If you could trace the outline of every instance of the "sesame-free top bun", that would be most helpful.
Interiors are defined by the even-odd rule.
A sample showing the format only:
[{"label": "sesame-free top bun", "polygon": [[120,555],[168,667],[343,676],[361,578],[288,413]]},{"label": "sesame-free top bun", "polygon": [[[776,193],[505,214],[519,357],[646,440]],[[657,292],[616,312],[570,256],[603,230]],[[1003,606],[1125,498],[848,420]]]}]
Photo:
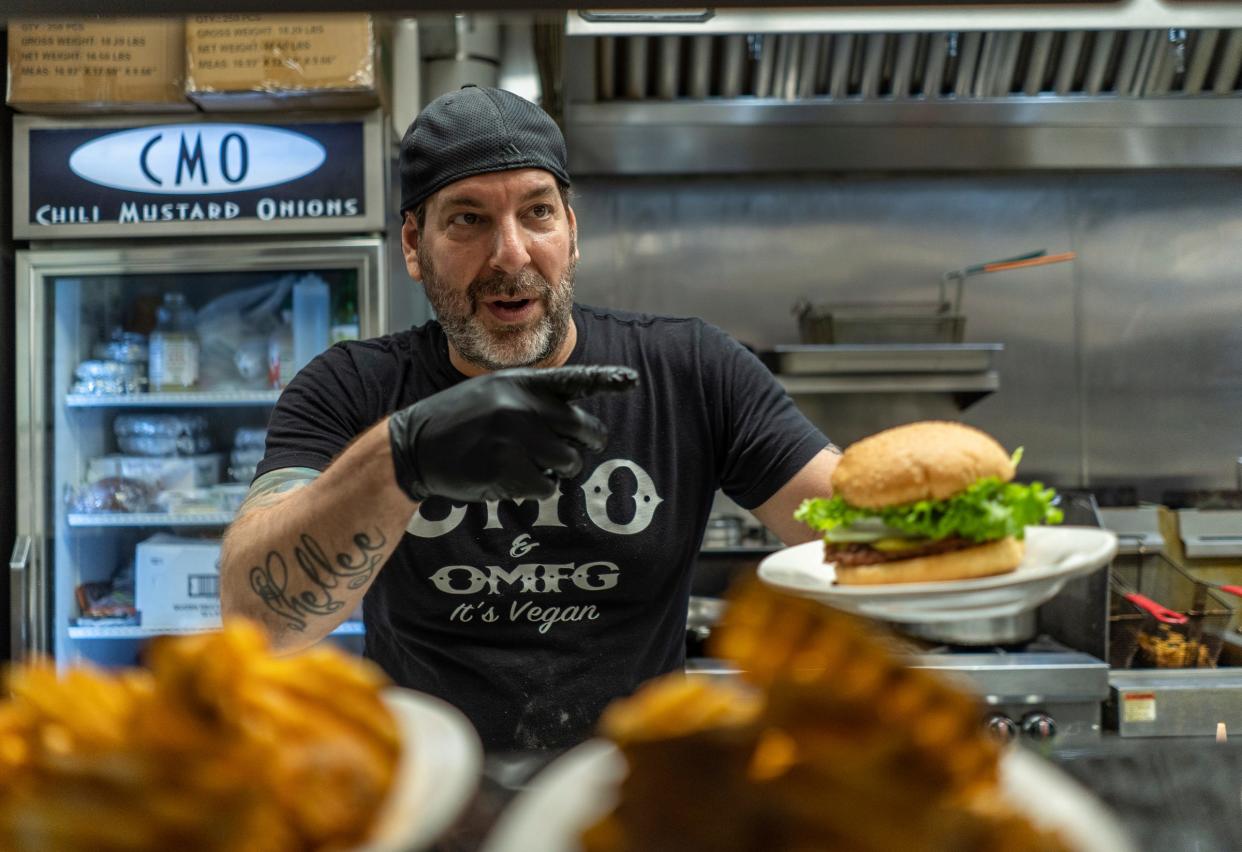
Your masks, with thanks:
[{"label": "sesame-free top bun", "polygon": [[834,565],[836,581],[842,585],[868,585],[929,582],[973,578],[1007,573],[1012,571],[1021,563],[1024,553],[1024,543],[1012,537],[1002,539],[945,553],[890,562],[854,566]]},{"label": "sesame-free top bun", "polygon": [[860,440],[846,449],[832,477],[833,492],[853,506],[872,509],[905,504],[925,499],[943,500],[965,489],[981,478],[994,476],[1003,481],[1012,480],[1015,471],[1009,455],[999,443],[982,431],[956,422],[924,421],[888,429]]}]

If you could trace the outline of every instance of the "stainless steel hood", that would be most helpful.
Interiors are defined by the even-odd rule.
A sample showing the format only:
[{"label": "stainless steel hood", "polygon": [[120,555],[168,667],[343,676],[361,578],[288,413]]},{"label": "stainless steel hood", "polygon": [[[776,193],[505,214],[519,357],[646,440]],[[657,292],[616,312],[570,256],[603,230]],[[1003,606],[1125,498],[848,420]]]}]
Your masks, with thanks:
[{"label": "stainless steel hood", "polygon": [[[1237,27],[1106,29],[1000,29],[844,32],[719,32],[721,13],[701,23],[655,24],[660,35],[645,35],[640,23],[589,23],[573,12],[569,18],[566,126],[574,169],[580,173],[647,174],[793,171],[1231,167],[1242,165],[1242,9],[1229,3],[1219,20]],[[798,25],[840,23],[831,13],[799,14]],[[776,26],[770,18],[752,15],[741,22]],[[1043,22],[1073,20],[1073,8]],[[996,15],[990,12],[974,16],[975,25]]]}]

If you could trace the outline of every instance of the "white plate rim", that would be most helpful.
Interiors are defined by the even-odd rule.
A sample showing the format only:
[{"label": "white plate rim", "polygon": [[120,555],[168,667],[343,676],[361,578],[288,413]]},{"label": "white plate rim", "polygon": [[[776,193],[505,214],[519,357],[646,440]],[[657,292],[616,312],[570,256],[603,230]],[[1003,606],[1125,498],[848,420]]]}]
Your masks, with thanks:
[{"label": "white plate rim", "polygon": [[482,745],[472,725],[462,713],[450,704],[427,694],[398,687],[389,687],[382,692],[384,702],[394,714],[403,741],[403,749],[389,794],[378,815],[372,837],[354,852],[415,852],[430,847],[459,816],[478,788],[483,760]]},{"label": "white plate rim", "polygon": [[[482,846],[481,852],[580,852],[577,835],[614,805],[618,785],[625,774],[625,761],[619,749],[609,741],[597,738],[587,741],[560,756],[534,778],[530,786],[510,804]],[[1058,830],[1077,852],[1135,852],[1135,846],[1115,815],[1070,777],[1021,747],[1010,747],[1001,760],[1001,784],[1007,800],[1039,825]],[[1027,798],[1015,795],[1018,790],[1036,791],[1041,808],[1026,807]]]},{"label": "white plate rim", "polygon": [[1055,538],[1068,531],[1078,537],[1096,538],[1095,547],[1060,565],[1029,565],[1026,558],[1014,572],[984,577],[933,582],[843,586],[830,584],[825,576],[817,576],[808,571],[803,576],[817,582],[799,586],[785,581],[774,573],[792,570],[783,563],[796,559],[806,562],[809,568],[823,564],[821,557],[823,543],[820,539],[783,549],[764,558],[758,567],[758,575],[765,583],[793,594],[868,600],[915,595],[956,594],[1065,579],[1096,570],[1115,557],[1117,545],[1116,533],[1101,528],[1081,526],[1029,527],[1024,531],[1028,540],[1053,539],[1050,543],[1040,542],[1041,546],[1055,546]]}]

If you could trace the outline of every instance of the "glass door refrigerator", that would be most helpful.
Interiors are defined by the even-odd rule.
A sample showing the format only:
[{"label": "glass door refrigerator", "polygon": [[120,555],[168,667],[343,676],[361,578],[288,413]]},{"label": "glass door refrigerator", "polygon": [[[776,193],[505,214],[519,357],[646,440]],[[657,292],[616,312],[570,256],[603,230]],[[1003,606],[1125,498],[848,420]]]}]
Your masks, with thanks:
[{"label": "glass door refrigerator", "polygon": [[[266,422],[282,388],[309,359],[337,340],[381,334],[387,327],[382,148],[377,115],[294,122],[110,122],[23,121],[18,127],[15,163],[15,234],[32,242],[17,254],[17,538],[11,560],[13,657],[50,653],[62,665],[86,659],[101,665],[131,665],[151,636],[219,626],[219,540],[245,493],[263,449]],[[102,140],[114,168],[102,171],[81,153]],[[299,156],[298,147],[314,148],[310,171],[300,176],[281,153]],[[359,649],[362,622],[350,619],[334,638]],[[268,158],[274,175],[251,179]],[[179,185],[187,192],[155,192]]]}]

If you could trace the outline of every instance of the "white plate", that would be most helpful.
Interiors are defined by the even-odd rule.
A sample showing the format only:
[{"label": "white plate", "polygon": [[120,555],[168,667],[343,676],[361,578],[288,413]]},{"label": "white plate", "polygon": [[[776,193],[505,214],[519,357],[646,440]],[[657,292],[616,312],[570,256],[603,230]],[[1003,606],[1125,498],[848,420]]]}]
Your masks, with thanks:
[{"label": "white plate", "polygon": [[419,692],[391,687],[383,693],[384,701],[396,717],[404,748],[389,795],[379,815],[377,827],[369,843],[357,848],[356,852],[414,852],[430,847],[460,814],[476,790],[482,768],[482,747],[472,725],[457,709],[440,700]]},{"label": "white plate", "polygon": [[[566,753],[534,778],[533,783],[508,807],[482,848],[482,852],[579,852],[578,838],[582,831],[607,813],[616,801],[618,787],[626,772],[624,757],[610,742],[594,739]],[[1058,831],[1075,852],[1134,852],[1134,846],[1114,816],[1070,778],[1040,758],[1015,747],[1007,752],[1001,763],[1001,786],[1008,798],[1037,825]]]},{"label": "white plate", "polygon": [[1100,528],[1067,526],[1063,527],[1028,527],[1025,532],[1025,558],[1014,571],[1000,575],[952,581],[871,585],[836,585],[834,566],[823,561],[823,544],[821,539],[781,550],[762,560],[758,572],[761,579],[779,589],[861,615],[884,620],[909,623],[947,622],[971,618],[1009,617],[1034,608],[1056,595],[1070,579],[1090,573],[1108,563],[1117,552],[1116,534]]}]

